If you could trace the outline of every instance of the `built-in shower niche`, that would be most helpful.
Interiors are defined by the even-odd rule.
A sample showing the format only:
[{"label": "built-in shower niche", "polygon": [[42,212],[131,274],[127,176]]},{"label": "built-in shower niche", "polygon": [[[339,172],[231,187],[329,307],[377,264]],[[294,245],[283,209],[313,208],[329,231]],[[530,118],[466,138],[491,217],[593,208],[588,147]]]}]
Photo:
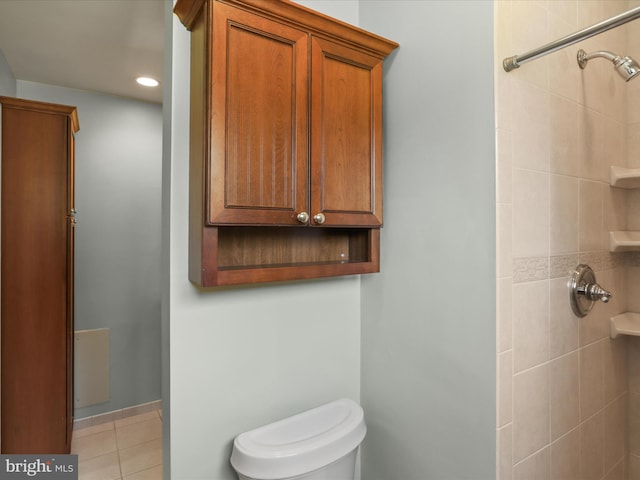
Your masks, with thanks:
[{"label": "built-in shower niche", "polygon": [[[610,335],[613,340],[620,334],[627,335],[640,336],[640,313],[634,312],[625,312],[610,318]],[[609,231],[610,252],[625,252],[640,251],[640,231]],[[610,166],[610,183],[611,187],[626,189],[640,189],[640,168],[629,168]]]},{"label": "built-in shower niche", "polygon": [[[610,166],[610,184],[612,187],[626,189],[640,189],[640,168],[633,169],[614,166]],[[610,241],[610,252],[640,251],[640,231],[609,231]]]}]

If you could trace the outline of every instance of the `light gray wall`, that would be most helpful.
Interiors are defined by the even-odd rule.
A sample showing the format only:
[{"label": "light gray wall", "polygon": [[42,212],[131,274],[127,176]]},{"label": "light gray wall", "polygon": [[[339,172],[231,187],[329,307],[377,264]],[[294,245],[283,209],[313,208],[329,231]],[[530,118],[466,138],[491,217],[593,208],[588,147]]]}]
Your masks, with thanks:
[{"label": "light gray wall", "polygon": [[[164,290],[165,360],[165,391],[171,400],[170,472],[173,479],[235,479],[228,463],[232,439],[237,433],[339,396],[358,398],[362,379],[361,399],[369,427],[363,454],[363,479],[495,479],[495,199],[494,195],[492,2],[488,1],[444,2],[426,1],[360,2],[359,17],[342,19],[400,42],[402,48],[388,59],[385,70],[385,226],[383,233],[381,274],[245,288],[199,290],[187,282],[188,75],[189,37],[177,20],[173,19],[173,95],[168,130],[172,139],[165,156],[167,221],[166,234],[170,242],[166,255],[169,283]],[[468,70],[459,73],[460,52],[468,52]],[[319,2],[314,5],[339,5],[345,2]],[[340,18],[340,11],[324,11]]]},{"label": "light gray wall", "polygon": [[368,480],[495,479],[495,179],[493,79],[493,9],[491,1],[401,1],[385,2],[360,0],[360,26],[394,40],[402,45],[385,63],[384,85],[385,225],[382,232],[382,274],[362,277],[362,401],[369,428],[362,452],[362,477]]},{"label": "light gray wall", "polygon": [[[162,421],[163,439],[163,479],[171,480],[171,389],[170,372],[171,368],[170,357],[170,319],[171,253],[171,203],[172,198],[171,183],[173,158],[183,152],[185,147],[181,142],[187,141],[181,126],[174,142],[172,124],[174,107],[172,100],[174,96],[181,101],[185,100],[184,94],[174,93],[174,84],[184,86],[188,79],[185,66],[181,64],[178,52],[182,52],[183,43],[187,41],[188,35],[179,36],[174,43],[174,23],[177,23],[173,13],[173,0],[163,0],[164,4],[163,101],[162,177],[161,244],[161,355],[162,374],[161,378],[163,423]],[[181,81],[174,82],[173,76],[183,77]],[[174,145],[178,146],[174,154]],[[174,61],[174,48],[176,52]]]},{"label": "light gray wall", "polygon": [[75,250],[75,329],[110,328],[111,385],[111,401],[93,406],[76,409],[76,419],[161,399],[160,311],[160,245],[162,142],[162,107],[158,105],[95,93],[18,80],[18,97],[77,106],[80,130],[76,136],[76,207],[78,211]]},{"label": "light gray wall", "polygon": [[0,50],[0,96],[16,97],[16,80],[8,63],[1,49]]},{"label": "light gray wall", "polygon": [[[171,137],[171,145],[166,145],[164,168],[172,173],[165,180],[164,202],[169,212],[165,212],[167,245],[165,274],[171,281],[163,290],[165,340],[164,361],[169,363],[169,371],[164,373],[165,389],[170,395],[170,470],[172,479],[236,479],[229,462],[233,437],[241,432],[340,397],[349,397],[359,401],[360,383],[360,280],[358,276],[247,287],[200,290],[188,281],[187,249],[188,231],[188,80],[189,32],[174,18],[173,31],[172,104],[165,110],[171,121],[165,128]],[[336,10],[326,12],[339,17],[344,11],[339,8],[350,2],[325,2]]]}]

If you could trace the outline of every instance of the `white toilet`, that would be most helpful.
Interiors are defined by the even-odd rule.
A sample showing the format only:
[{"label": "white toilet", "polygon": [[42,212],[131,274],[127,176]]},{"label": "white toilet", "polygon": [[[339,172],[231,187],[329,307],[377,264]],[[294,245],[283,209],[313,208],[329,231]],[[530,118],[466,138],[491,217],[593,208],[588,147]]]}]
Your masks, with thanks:
[{"label": "white toilet", "polygon": [[352,400],[341,399],[238,435],[235,439],[230,462],[242,480],[353,480],[357,450],[366,433],[366,427],[362,408]]}]

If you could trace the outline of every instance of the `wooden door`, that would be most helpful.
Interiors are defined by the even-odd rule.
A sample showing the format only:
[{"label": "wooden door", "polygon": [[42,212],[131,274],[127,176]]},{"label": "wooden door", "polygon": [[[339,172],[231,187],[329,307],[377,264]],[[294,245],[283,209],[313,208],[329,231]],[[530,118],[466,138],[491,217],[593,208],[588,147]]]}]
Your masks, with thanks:
[{"label": "wooden door", "polygon": [[68,120],[68,126],[67,145],[70,153],[67,158],[67,245],[66,267],[67,271],[66,324],[66,361],[67,365],[66,406],[66,451],[70,451],[72,439],[74,416],[74,322],[74,285],[75,279],[74,275],[75,263],[75,230],[76,220],[75,197],[75,141],[74,136],[71,132],[75,132],[71,120]]},{"label": "wooden door", "polygon": [[321,213],[326,217],[324,226],[363,226],[378,227],[382,225],[382,59],[361,52],[324,39],[312,37],[311,120],[311,216]]},{"label": "wooden door", "polygon": [[290,225],[297,224],[296,213],[307,210],[307,165],[308,37],[306,33],[246,11],[215,2],[213,16],[211,118],[210,162],[207,175],[208,225],[237,224],[271,224]]},{"label": "wooden door", "polygon": [[1,415],[2,453],[68,453],[71,441],[69,420],[70,406],[72,348],[69,330],[72,326],[72,283],[70,283],[72,246],[69,231],[68,206],[71,198],[70,151],[71,122],[66,107],[62,110],[48,104],[3,98],[2,104],[1,311]]}]

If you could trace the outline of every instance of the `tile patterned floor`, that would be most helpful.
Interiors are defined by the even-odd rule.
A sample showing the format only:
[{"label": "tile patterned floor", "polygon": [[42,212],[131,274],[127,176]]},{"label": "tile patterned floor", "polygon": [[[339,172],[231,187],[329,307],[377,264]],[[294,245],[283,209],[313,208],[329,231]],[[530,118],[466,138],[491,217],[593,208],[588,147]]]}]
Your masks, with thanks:
[{"label": "tile patterned floor", "polygon": [[158,410],[93,426],[74,430],[71,453],[78,455],[79,480],[162,480],[162,424],[161,411]]}]

